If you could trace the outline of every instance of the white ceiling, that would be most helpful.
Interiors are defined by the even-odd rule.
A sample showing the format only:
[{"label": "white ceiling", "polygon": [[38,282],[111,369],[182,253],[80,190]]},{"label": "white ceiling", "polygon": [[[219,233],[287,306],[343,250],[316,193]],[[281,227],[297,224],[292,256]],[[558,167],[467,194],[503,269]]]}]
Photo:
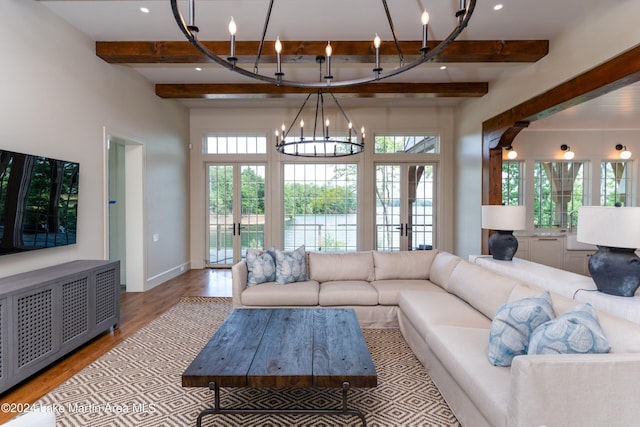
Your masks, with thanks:
[{"label": "white ceiling", "polygon": [[[385,40],[392,40],[381,2],[374,0],[325,0],[321,1],[277,0],[274,4],[267,40],[273,40],[277,34],[283,41],[292,40],[368,40],[377,32]],[[158,41],[185,40],[174,20],[169,0],[39,0],[48,8],[95,41]],[[600,0],[479,0],[474,14],[459,40],[549,40],[551,45],[564,29],[581,19],[582,14],[608,5]],[[616,126],[628,129],[640,128],[640,88],[635,85],[531,124],[531,130],[562,128],[608,127]],[[201,40],[228,40],[228,21],[232,15],[238,26],[237,40],[259,40],[269,0],[197,0],[196,13]],[[443,39],[451,31],[454,21],[453,15],[459,4],[459,0],[395,0],[388,3],[400,40],[418,40],[422,37],[419,16],[425,6],[430,14],[429,39]],[[396,81],[433,82],[492,82],[502,74],[529,67],[533,64],[493,63],[472,64],[450,63],[445,70],[440,70],[440,64],[424,64],[417,69],[395,77]],[[196,71],[193,64],[165,64],[143,65],[129,65],[153,83],[230,83],[251,81],[215,64],[202,66],[202,71]],[[427,105],[452,106],[464,100],[460,98],[417,98],[409,94],[405,97],[349,98],[344,101],[347,106],[380,105],[422,106]],[[222,106],[226,108],[250,105],[281,105],[286,99],[245,99],[185,100],[184,104],[192,108]],[[334,64],[333,74],[356,72],[343,64]],[[187,1],[180,1],[183,13],[187,16]],[[505,3],[500,11],[492,10],[496,3]],[[141,5],[151,10],[147,15],[139,11]],[[289,102],[299,103],[296,97],[290,97]]]}]

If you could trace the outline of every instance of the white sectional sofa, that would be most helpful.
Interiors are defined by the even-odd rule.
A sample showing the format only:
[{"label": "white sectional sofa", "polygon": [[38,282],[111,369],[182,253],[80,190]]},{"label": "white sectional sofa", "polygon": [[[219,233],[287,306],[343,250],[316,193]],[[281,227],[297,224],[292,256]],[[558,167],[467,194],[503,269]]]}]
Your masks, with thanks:
[{"label": "white sectional sofa", "polygon": [[[398,253],[367,252],[339,254],[308,254],[309,281],[282,285],[266,283],[246,288],[247,264],[237,263],[233,269],[233,299],[236,307],[283,306],[353,306],[364,327],[389,327],[397,324],[410,347],[429,373],[461,424],[465,426],[503,426],[507,427],[558,426],[636,426],[640,419],[640,406],[637,401],[640,384],[640,325],[596,310],[600,326],[611,347],[607,354],[524,355],[515,357],[510,367],[494,366],[488,359],[489,336],[493,317],[502,304],[541,294],[544,290],[469,262],[449,253],[434,250]],[[557,317],[581,303],[551,292],[553,310]]]}]

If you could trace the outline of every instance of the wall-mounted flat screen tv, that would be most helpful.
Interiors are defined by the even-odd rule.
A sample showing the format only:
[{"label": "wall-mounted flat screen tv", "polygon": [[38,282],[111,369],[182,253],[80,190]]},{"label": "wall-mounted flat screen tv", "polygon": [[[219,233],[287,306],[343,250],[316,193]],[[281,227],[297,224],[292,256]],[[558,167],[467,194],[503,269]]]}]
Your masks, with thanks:
[{"label": "wall-mounted flat screen tv", "polygon": [[0,255],[53,247],[75,244],[77,227],[79,163],[9,151],[0,149]]}]

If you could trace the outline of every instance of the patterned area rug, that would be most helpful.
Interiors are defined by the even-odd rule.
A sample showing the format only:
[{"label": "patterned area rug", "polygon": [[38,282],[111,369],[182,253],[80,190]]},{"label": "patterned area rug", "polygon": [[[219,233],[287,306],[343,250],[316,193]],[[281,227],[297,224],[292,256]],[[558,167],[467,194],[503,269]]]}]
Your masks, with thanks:
[{"label": "patterned area rug", "polygon": [[[168,427],[194,426],[198,414],[203,408],[213,406],[213,392],[203,388],[181,388],[181,375],[230,312],[231,304],[229,298],[183,298],[177,305],[142,329],[40,400],[36,405],[50,405],[56,413],[58,426],[119,427],[123,426]],[[369,426],[458,426],[459,424],[421,364],[414,356],[397,329],[365,329],[363,333],[371,352],[378,375],[378,387],[371,389],[353,389],[349,391],[349,406],[360,409],[365,415]],[[313,406],[335,408],[341,408],[341,391],[331,389],[311,390],[289,389],[260,390],[241,388],[222,389],[221,406],[276,407],[283,404],[296,408]],[[203,426],[360,426],[359,418],[340,416],[283,415],[274,416],[256,415],[208,415],[203,418]]]}]

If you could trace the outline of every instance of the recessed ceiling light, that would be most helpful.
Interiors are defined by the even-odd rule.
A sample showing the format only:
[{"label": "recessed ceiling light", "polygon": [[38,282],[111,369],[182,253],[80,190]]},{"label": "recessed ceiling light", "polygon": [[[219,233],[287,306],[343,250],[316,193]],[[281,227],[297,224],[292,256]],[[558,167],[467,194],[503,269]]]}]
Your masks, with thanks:
[{"label": "recessed ceiling light", "polygon": [[446,65],[442,65],[441,67],[440,65],[440,70],[446,70],[447,68],[447,66]]},{"label": "recessed ceiling light", "polygon": [[140,7],[141,8],[139,10],[143,13],[149,13],[150,11],[150,9],[146,7]]},{"label": "recessed ceiling light", "polygon": [[497,4],[492,8],[496,11],[501,10],[503,8],[503,4]]},{"label": "recessed ceiling light", "polygon": [[200,67],[195,67],[195,70],[198,71],[202,71],[202,68]]}]

